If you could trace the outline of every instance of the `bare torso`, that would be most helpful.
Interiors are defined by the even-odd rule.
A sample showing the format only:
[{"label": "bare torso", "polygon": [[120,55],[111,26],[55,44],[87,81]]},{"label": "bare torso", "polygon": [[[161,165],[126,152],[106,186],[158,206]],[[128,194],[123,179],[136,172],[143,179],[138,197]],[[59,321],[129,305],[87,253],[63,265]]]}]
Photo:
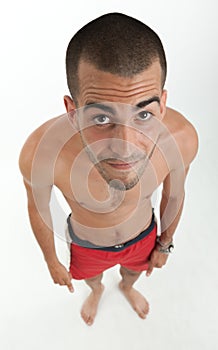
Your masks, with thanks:
[{"label": "bare torso", "polygon": [[[33,185],[39,178],[41,183],[57,186],[65,198],[72,212],[71,220],[74,231],[79,238],[87,240],[97,245],[108,246],[119,244],[133,238],[149,226],[151,220],[152,212],[151,196],[156,189],[161,184],[172,169],[172,165],[167,161],[158,147],[156,147],[141,179],[133,188],[127,191],[122,191],[111,189],[93,165],[85,152],[78,133],[73,136],[67,117],[60,117],[49,121],[34,132],[26,142],[30,144],[35,144],[32,157],[35,164],[32,165],[33,170],[32,174],[36,173],[32,179]],[[184,148],[184,137],[187,137],[187,130],[192,130],[192,126],[182,115],[175,111],[168,108],[163,121],[176,142],[180,153],[184,159],[185,164],[186,151]],[[37,159],[36,153],[40,155]],[[53,176],[51,175],[53,169]]]},{"label": "bare torso", "polygon": [[[97,245],[113,245],[121,243],[136,236],[150,224],[152,214],[151,199],[151,195],[162,182],[168,171],[167,167],[163,159],[156,152],[151,166],[149,165],[139,183],[129,191],[109,190],[109,186],[94,167],[88,177],[85,162],[71,171],[72,164],[72,160],[66,161],[63,153],[58,160],[55,173],[55,185],[60,189],[64,196],[72,211],[71,220],[73,228],[76,234],[82,239],[88,240]],[[157,168],[161,168],[158,172],[158,178],[156,178]]]}]

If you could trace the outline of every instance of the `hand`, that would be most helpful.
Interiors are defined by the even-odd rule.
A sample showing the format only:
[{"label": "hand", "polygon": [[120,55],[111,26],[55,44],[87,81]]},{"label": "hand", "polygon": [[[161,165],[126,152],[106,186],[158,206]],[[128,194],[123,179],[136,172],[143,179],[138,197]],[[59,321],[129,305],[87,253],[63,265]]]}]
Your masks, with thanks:
[{"label": "hand", "polygon": [[67,270],[64,265],[63,265],[59,262],[57,262],[53,264],[48,264],[48,268],[52,278],[55,284],[64,285],[66,285],[68,288],[70,292],[74,292],[74,290],[73,286],[71,282],[72,278],[71,274]]},{"label": "hand", "polygon": [[168,258],[168,254],[166,254],[159,252],[155,247],[151,254],[149,261],[149,264],[148,269],[146,273],[146,275],[148,278],[151,274],[153,270],[153,268],[160,268],[165,265]]}]

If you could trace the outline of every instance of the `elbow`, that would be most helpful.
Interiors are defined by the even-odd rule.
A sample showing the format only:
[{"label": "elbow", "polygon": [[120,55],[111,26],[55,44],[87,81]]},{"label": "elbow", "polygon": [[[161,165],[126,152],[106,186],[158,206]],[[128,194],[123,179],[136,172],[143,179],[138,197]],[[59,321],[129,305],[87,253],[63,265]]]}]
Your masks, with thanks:
[{"label": "elbow", "polygon": [[166,205],[164,206],[169,205],[172,207],[178,208],[182,205],[183,205],[184,200],[185,196],[185,191],[180,191],[179,193],[171,195],[169,195],[163,192],[162,195],[162,203],[163,203]]}]

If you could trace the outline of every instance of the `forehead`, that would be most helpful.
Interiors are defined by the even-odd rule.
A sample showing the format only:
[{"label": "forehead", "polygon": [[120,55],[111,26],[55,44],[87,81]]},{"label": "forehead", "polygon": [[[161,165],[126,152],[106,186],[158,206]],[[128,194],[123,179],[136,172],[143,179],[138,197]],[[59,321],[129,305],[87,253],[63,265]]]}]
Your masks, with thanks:
[{"label": "forehead", "polygon": [[136,104],[144,97],[149,98],[155,95],[160,96],[162,91],[161,84],[161,68],[159,62],[155,61],[149,68],[132,77],[123,77],[99,70],[93,64],[83,61],[81,61],[78,68],[79,88],[79,92],[78,101],[81,107],[89,103],[104,101],[125,103],[130,104]]}]

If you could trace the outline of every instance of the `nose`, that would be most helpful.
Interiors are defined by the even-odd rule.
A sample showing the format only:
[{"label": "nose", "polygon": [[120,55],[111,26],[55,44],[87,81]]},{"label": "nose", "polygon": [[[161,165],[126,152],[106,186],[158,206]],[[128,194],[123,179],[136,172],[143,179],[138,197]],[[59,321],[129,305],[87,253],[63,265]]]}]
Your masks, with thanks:
[{"label": "nose", "polygon": [[121,125],[117,124],[114,128],[113,134],[111,139],[110,140],[110,147],[111,151],[115,154],[119,154],[122,158],[127,158],[131,156],[135,151],[136,150],[134,146],[136,146],[137,138],[136,132],[130,127],[126,125]]}]

